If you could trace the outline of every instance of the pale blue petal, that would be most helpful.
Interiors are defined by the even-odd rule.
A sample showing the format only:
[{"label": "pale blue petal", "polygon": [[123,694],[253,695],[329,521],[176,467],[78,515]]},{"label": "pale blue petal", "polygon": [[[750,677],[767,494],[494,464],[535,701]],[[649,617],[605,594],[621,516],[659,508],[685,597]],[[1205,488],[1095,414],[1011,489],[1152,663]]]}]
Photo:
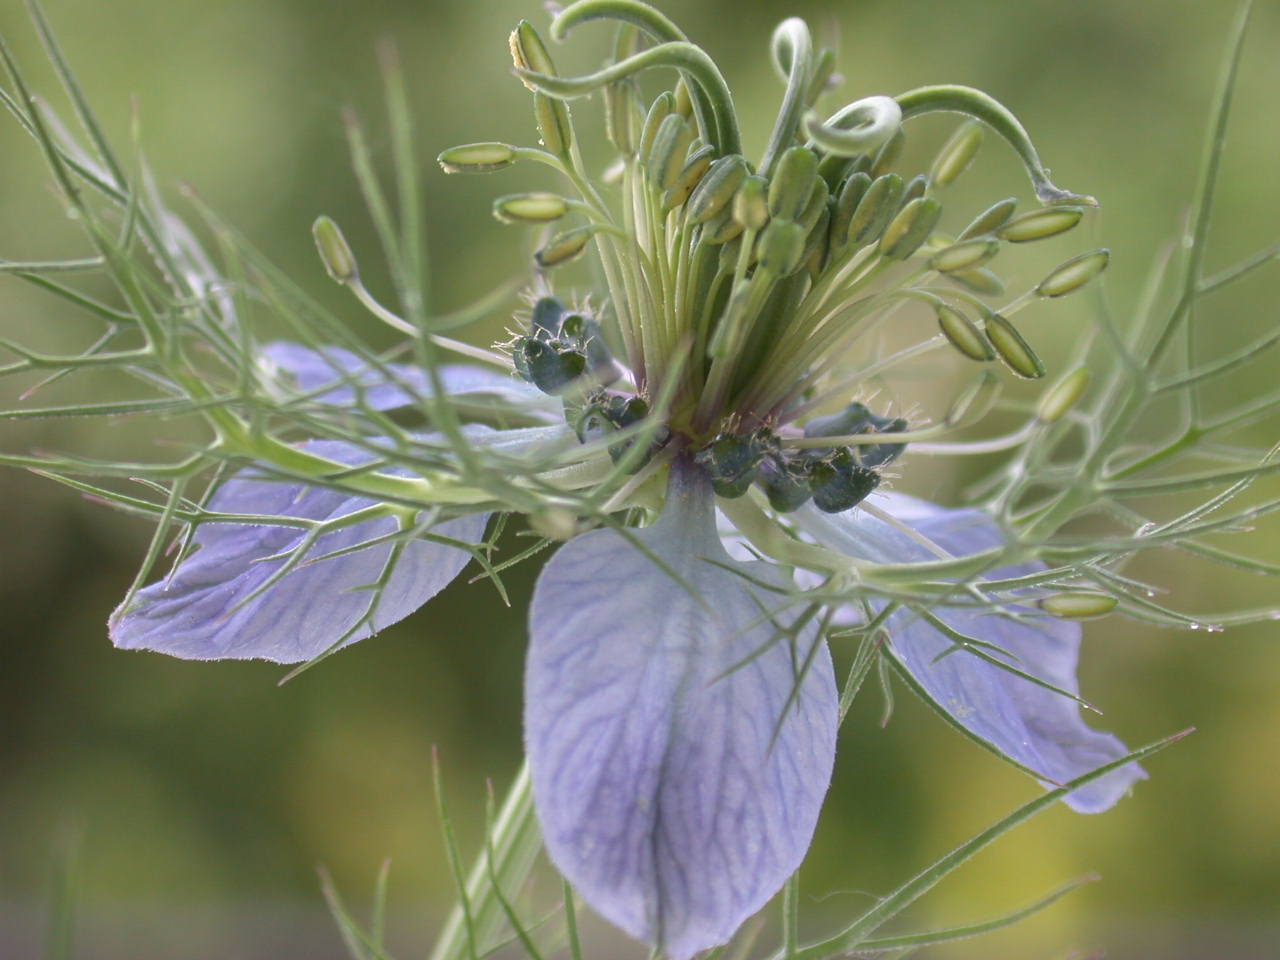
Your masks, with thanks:
[{"label": "pale blue petal", "polygon": [[[1059,784],[1126,755],[1129,751],[1117,737],[1087,727],[1076,702],[961,650],[934,662],[939,655],[953,646],[953,641],[914,614],[903,612],[889,620],[892,652],[916,680],[926,695],[973,735],[1049,783]],[[1010,655],[1009,664],[1062,690],[1078,695],[1076,674],[1082,629],[1078,624],[1040,615],[1032,609],[1019,608],[1028,618],[1018,621],[973,609],[942,606],[932,612],[955,631],[995,645]],[[896,563],[934,560],[939,555],[901,530],[859,508],[829,516],[807,506],[791,515],[802,529],[828,548],[868,560]],[[980,510],[948,510],[909,496],[877,493],[869,501],[950,555],[963,556],[997,546],[1003,541],[998,526]],[[1076,811],[1090,813],[1108,809],[1146,774],[1133,763],[1069,795],[1065,801]],[[1015,575],[1044,568],[1042,564],[992,572],[991,577]]]},{"label": "pale blue petal", "polygon": [[[750,585],[733,570],[766,582],[780,582],[771,565],[731,561],[717,540],[710,484],[688,466],[676,466],[662,518],[645,530],[591,532],[563,546],[539,576],[531,612],[531,643],[526,670],[525,732],[538,812],[551,858],[593,908],[622,929],[679,960],[728,940],[744,920],[768,901],[803,860],[832,773],[838,706],[829,654],[810,627],[770,645],[776,629],[757,622],[763,610],[776,610],[780,595]],[[787,710],[798,681],[800,694]]]},{"label": "pale blue petal", "polygon": [[[432,393],[431,381],[425,370],[413,365],[388,363],[384,366],[395,377],[391,383],[380,369],[372,368],[355,353],[339,347],[327,346],[317,350],[294,343],[280,341],[267,344],[261,348],[259,356],[268,368],[288,374],[299,392],[309,394],[321,391],[314,399],[322,403],[346,407],[355,406],[357,399],[370,409],[385,410],[412,405]],[[501,370],[461,364],[440,366],[437,371],[444,391],[451,396],[473,395],[493,398],[532,412],[556,411],[560,404],[527,383]]]},{"label": "pale blue petal", "polygon": [[[182,561],[169,578],[141,589],[128,609],[117,608],[110,621],[110,636],[118,648],[151,650],[187,659],[263,659],[283,663],[303,662],[326,652],[350,632],[343,645],[362,639],[410,614],[453,580],[471,558],[464,548],[418,539],[404,545],[371,619],[352,631],[368,608],[372,595],[362,588],[379,579],[393,548],[389,542],[300,565],[245,605],[233,610],[287,561],[264,559],[287,553],[301,542],[304,531],[294,526],[205,523],[193,535],[197,550]],[[372,505],[375,501],[324,488],[276,481],[247,470],[225,482],[209,500],[210,511],[323,520],[340,517]],[[396,532],[392,517],[359,522],[320,537],[305,556],[315,558]],[[438,524],[431,534],[473,544],[482,538],[488,515],[473,515]],[[310,441],[304,448],[327,458],[352,465],[373,459],[367,451],[337,441]]]}]

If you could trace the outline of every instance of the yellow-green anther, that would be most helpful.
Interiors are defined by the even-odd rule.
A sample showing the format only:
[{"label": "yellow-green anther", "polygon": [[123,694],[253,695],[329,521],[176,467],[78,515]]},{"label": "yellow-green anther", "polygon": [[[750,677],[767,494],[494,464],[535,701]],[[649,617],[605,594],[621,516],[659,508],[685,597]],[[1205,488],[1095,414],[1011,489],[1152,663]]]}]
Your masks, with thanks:
[{"label": "yellow-green anther", "polygon": [[1029,212],[1009,221],[996,232],[1001,239],[1014,243],[1029,242],[1056,236],[1069,230],[1079,223],[1083,215],[1083,207],[1051,207]]},{"label": "yellow-green anther", "polygon": [[359,275],[357,262],[345,238],[337,224],[327,216],[321,216],[313,223],[312,232],[321,261],[330,277],[337,283],[345,285],[357,279]]},{"label": "yellow-green anther", "polygon": [[968,269],[952,271],[946,276],[969,290],[976,293],[989,296],[997,296],[1003,293],[1005,288],[1003,281],[995,274],[984,267],[977,267]]},{"label": "yellow-green anther", "polygon": [[673,97],[669,91],[663,91],[652,103],[647,114],[642,130],[637,152],[642,160],[647,158],[658,130],[662,122],[672,111]]},{"label": "yellow-green anther", "polygon": [[729,242],[740,235],[744,228],[743,224],[734,217],[732,206],[726,205],[718,214],[706,221],[703,227],[703,239],[714,244],[721,244]]},{"label": "yellow-green anther", "polygon": [[719,272],[731,275],[735,268],[741,254],[742,238],[741,233],[742,229],[741,225],[737,225],[739,235],[732,237],[719,247],[718,268]]},{"label": "yellow-green anther", "polygon": [[903,193],[902,202],[904,205],[909,202],[925,195],[929,185],[929,181],[927,176],[923,174],[918,174],[906,183]]},{"label": "yellow-green anther", "polygon": [[528,518],[530,527],[539,534],[553,540],[564,541],[576,536],[579,531],[577,517],[572,511],[560,506],[552,505],[531,513]]},{"label": "yellow-green anther", "polygon": [[993,233],[1011,218],[1016,208],[1016,198],[1008,198],[994,204],[975,218],[959,235],[959,239],[964,240]]},{"label": "yellow-green anther", "polygon": [[1102,616],[1111,612],[1118,604],[1117,598],[1105,594],[1080,591],[1078,592],[1064,592],[1045,597],[1038,601],[1038,606],[1045,612],[1053,616],[1065,619],[1082,619]]},{"label": "yellow-green anther", "polygon": [[893,172],[875,179],[866,190],[852,216],[849,226],[847,242],[853,246],[862,246],[875,240],[881,233],[897,211],[904,188],[903,178]]},{"label": "yellow-green anther", "polygon": [[508,144],[497,142],[479,142],[452,147],[439,154],[437,160],[444,172],[448,174],[461,173],[484,173],[502,169],[514,163],[517,158],[516,148]]},{"label": "yellow-green anther", "polygon": [[645,161],[651,180],[664,190],[673,186],[685,162],[687,153],[695,132],[688,122],[677,113],[671,113],[663,118],[653,139],[651,147]]},{"label": "yellow-green anther", "polygon": [[956,397],[944,417],[944,424],[953,427],[980,422],[994,406],[999,396],[1002,384],[1000,378],[988,370],[983,372],[977,379],[966,386]]},{"label": "yellow-green anther", "polygon": [[996,239],[980,237],[975,239],[961,241],[948,246],[934,254],[927,263],[930,269],[945,273],[972,268],[990,260],[999,252],[1000,244]]},{"label": "yellow-green anther", "polygon": [[564,216],[569,210],[568,201],[562,196],[547,192],[532,192],[501,197],[494,201],[493,212],[496,218],[507,223],[545,223],[554,221]]},{"label": "yellow-green anther", "polygon": [[772,217],[788,220],[797,220],[808,202],[817,176],[817,155],[805,147],[797,145],[789,148],[782,154],[769,184],[768,197],[768,209]]},{"label": "yellow-green anther", "polygon": [[667,189],[663,199],[662,210],[668,211],[685,203],[706,174],[712,162],[713,150],[709,145],[704,145],[693,152],[671,187]]},{"label": "yellow-green anther", "polygon": [[544,247],[536,252],[534,256],[538,265],[543,268],[550,268],[569,263],[581,256],[595,231],[594,227],[581,227],[557,235]]},{"label": "yellow-green anther", "polygon": [[565,104],[536,91],[533,96],[535,117],[541,142],[548,151],[560,157],[567,157],[572,143],[572,129],[569,119],[568,109]]},{"label": "yellow-green anther", "polygon": [[1000,358],[1017,375],[1027,379],[1038,379],[1044,375],[1045,368],[1042,362],[1013,325],[1006,318],[994,313],[987,316],[985,320],[985,334]]},{"label": "yellow-green anther", "polygon": [[682,76],[676,84],[674,95],[673,112],[688,120],[692,119],[694,108],[691,92],[685,80]]},{"label": "yellow-green anther", "polygon": [[[820,269],[829,247],[829,236],[831,213],[830,206],[824,203],[820,209],[817,219],[808,231],[805,249],[801,259],[802,264],[810,265]],[[806,225],[801,223],[802,228]]]},{"label": "yellow-green anther", "polygon": [[761,230],[769,220],[769,209],[766,197],[768,187],[765,179],[757,175],[750,175],[744,178],[734,198],[733,209],[734,219],[748,229]]},{"label": "yellow-green anther", "polygon": [[[557,75],[554,63],[534,27],[526,20],[521,20],[509,36],[509,46],[513,64],[518,69],[528,70],[547,75]],[[532,91],[536,88],[522,79],[525,86]]]},{"label": "yellow-green anther", "polygon": [[1087,367],[1079,366],[1070,372],[1043,394],[1037,408],[1037,416],[1040,421],[1047,424],[1056,422],[1072,409],[1088,387],[1090,376]]},{"label": "yellow-green anther", "polygon": [[871,183],[871,177],[866,172],[857,172],[850,175],[843,184],[838,195],[831,224],[830,233],[833,246],[841,246],[847,241],[850,223],[858,205]]},{"label": "yellow-green anther", "polygon": [[819,177],[814,179],[808,200],[796,221],[807,231],[811,230],[822,215],[827,210],[829,195],[829,189],[824,180]]},{"label": "yellow-green anther", "polygon": [[739,155],[730,155],[718,159],[713,162],[689,199],[685,214],[689,222],[695,224],[706,222],[726,209],[749,171],[745,159]]},{"label": "yellow-green anther", "polygon": [[619,152],[628,157],[634,155],[636,147],[636,124],[637,106],[636,89],[633,80],[627,79],[607,86],[604,91],[604,100],[606,119],[606,133],[609,140]]},{"label": "yellow-green anther", "polygon": [[940,186],[947,186],[956,180],[970,164],[976,155],[983,141],[984,133],[982,125],[971,121],[959,127],[939,152],[931,168],[930,175],[933,181]]},{"label": "yellow-green anther", "polygon": [[942,208],[940,202],[933,198],[919,197],[908,202],[887,226],[880,242],[879,253],[890,260],[903,260],[914,254],[925,241],[940,219]]},{"label": "yellow-green anther", "polygon": [[1110,251],[1104,248],[1076,256],[1057,267],[1036,287],[1036,293],[1045,297],[1060,297],[1071,293],[1088,283],[1105,270],[1109,262]]},{"label": "yellow-green anther", "polygon": [[772,220],[761,235],[757,249],[760,269],[768,271],[777,276],[788,276],[800,266],[806,249],[807,233],[798,223],[784,220]]},{"label": "yellow-green anther", "polygon": [[942,333],[955,349],[968,359],[981,362],[992,361],[996,357],[993,348],[976,325],[967,317],[957,310],[946,304],[939,303],[934,305],[939,327]]},{"label": "yellow-green anther", "polygon": [[877,178],[890,172],[900,156],[905,145],[905,135],[900,129],[882,145],[873,160],[870,172],[872,176]]},{"label": "yellow-green anther", "polygon": [[830,191],[835,194],[845,179],[852,171],[853,160],[851,158],[830,154],[820,157],[818,168],[818,174],[827,184]]}]

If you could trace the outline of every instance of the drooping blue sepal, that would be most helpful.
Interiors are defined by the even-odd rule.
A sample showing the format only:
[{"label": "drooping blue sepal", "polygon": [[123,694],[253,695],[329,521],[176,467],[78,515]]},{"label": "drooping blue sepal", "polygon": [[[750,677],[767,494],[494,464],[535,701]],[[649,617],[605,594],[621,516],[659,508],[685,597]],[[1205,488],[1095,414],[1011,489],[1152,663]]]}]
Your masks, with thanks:
[{"label": "drooping blue sepal", "polygon": [[758,585],[781,582],[771,565],[731,561],[716,535],[711,484],[698,467],[676,464],[662,517],[646,530],[592,532],[563,546],[539,577],[531,612],[531,642],[526,670],[525,733],[536,801],[548,852],[590,906],[618,926],[678,960],[727,941],[744,920],[766,903],[800,864],[811,839],[833,764],[838,706],[829,653],[810,626],[780,635],[797,611],[779,609],[785,596]]},{"label": "drooping blue sepal", "polygon": [[[1078,695],[1077,668],[1082,630],[1078,624],[1047,617],[1026,606],[1012,606],[1021,619],[1001,615],[986,607],[941,604],[930,612],[953,631],[994,646],[991,655],[1045,683],[1044,687],[967,651],[954,649],[955,641],[912,611],[897,612],[888,622],[889,650],[914,679],[918,690],[965,731],[1049,784],[1060,784],[1122,757],[1129,751],[1115,735],[1090,729],[1083,721],[1078,703],[1066,694]],[[902,529],[860,508],[829,516],[807,506],[791,515],[798,525],[826,548],[875,562],[904,563],[939,560],[927,543],[949,556],[962,557],[1001,545],[1002,533],[989,516],[975,509],[951,510],[900,494],[875,494],[867,501],[909,529]],[[1132,763],[1070,794],[1064,801],[1078,812],[1100,812],[1113,806],[1145,772]],[[1040,563],[991,572],[990,578],[1017,576],[1044,568]]]},{"label": "drooping blue sepal", "polygon": [[[193,534],[195,548],[166,579],[139,590],[128,607],[117,608],[109,622],[111,640],[119,648],[151,650],[186,659],[262,659],[282,663],[306,662],[335,647],[360,640],[407,616],[449,584],[472,557],[463,545],[480,541],[489,516],[480,514],[447,521],[431,528],[435,540],[417,539],[406,542],[399,551],[389,542],[373,542],[397,532],[396,519],[386,516],[355,522],[319,536],[289,573],[262,589],[304,541],[305,527],[270,523],[272,517],[324,521],[343,517],[373,505],[375,501],[328,488],[277,481],[252,468],[229,479],[212,495],[206,509],[215,513],[250,515],[267,518],[258,523],[208,521]],[[335,461],[355,465],[374,459],[368,451],[338,441],[308,441],[304,449]],[[372,586],[385,576],[385,584],[374,594]]]}]

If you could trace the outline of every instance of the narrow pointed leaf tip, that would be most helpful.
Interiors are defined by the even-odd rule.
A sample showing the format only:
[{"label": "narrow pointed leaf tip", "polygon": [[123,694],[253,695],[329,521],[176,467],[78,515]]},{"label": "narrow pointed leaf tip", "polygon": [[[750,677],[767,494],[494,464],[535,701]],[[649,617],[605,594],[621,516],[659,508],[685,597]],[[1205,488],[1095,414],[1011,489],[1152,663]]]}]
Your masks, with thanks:
[{"label": "narrow pointed leaf tip", "polygon": [[[1081,635],[1080,625],[1037,614],[1028,603],[1005,608],[1024,617],[1019,621],[984,607],[940,606],[929,612],[950,631],[991,645],[988,660],[969,650],[954,649],[956,640],[913,611],[905,610],[889,619],[890,650],[915,690],[962,731],[1047,784],[1059,785],[1126,755],[1127,749],[1116,736],[1091,729],[1081,720],[1076,673]],[[974,509],[950,510],[899,494],[872,494],[871,505],[889,514],[908,531],[859,509],[828,516],[806,506],[792,515],[805,531],[826,548],[881,563],[935,562],[940,555],[924,545],[930,543],[945,555],[962,557],[995,547],[1004,541],[999,528],[986,514]],[[1070,794],[1064,801],[1080,813],[1102,812],[1114,805],[1135,782],[1147,776],[1137,764],[1129,764]],[[1018,576],[1044,568],[1038,563],[991,573],[991,577]]]},{"label": "narrow pointed leaf tip", "polygon": [[552,860],[593,908],[620,928],[678,960],[727,941],[746,918],[762,907],[801,863],[812,836],[834,759],[838,704],[829,654],[811,627],[778,634],[795,614],[772,612],[782,597],[757,585],[779,581],[771,565],[731,561],[716,535],[711,484],[701,471],[685,462],[673,466],[666,506],[657,524],[639,531],[600,530],[578,538],[561,548],[539,577],[531,610],[531,643],[526,670],[525,736],[539,816]]},{"label": "narrow pointed leaf tip", "polygon": [[[394,544],[384,541],[359,549],[360,544],[396,533],[396,519],[385,516],[341,526],[316,538],[308,550],[303,527],[272,524],[270,518],[295,518],[318,522],[335,520],[374,505],[374,501],[329,489],[275,481],[249,470],[225,482],[208,502],[208,511],[262,517],[262,522],[206,522],[194,534],[194,549],[167,579],[139,590],[130,604],[114,611],[109,624],[111,640],[119,648],[150,650],[192,660],[260,659],[282,663],[304,662],[366,637],[407,616],[448,585],[471,559],[464,547],[429,540],[409,540],[394,558]],[[431,529],[433,535],[466,544],[481,540],[488,515],[474,515],[443,523]],[[367,451],[337,441],[309,441],[303,448],[337,462],[356,465],[373,459]],[[298,550],[304,551],[293,569],[271,582]]]}]

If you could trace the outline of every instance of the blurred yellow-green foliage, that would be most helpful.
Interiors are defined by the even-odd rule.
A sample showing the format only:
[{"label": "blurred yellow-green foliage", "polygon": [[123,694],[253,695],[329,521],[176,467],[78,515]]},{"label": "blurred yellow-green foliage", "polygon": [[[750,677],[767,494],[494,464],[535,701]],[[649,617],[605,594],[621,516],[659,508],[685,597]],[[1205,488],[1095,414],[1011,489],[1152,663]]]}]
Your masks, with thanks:
[{"label": "blurred yellow-green foliage", "polygon": [[[323,863],[360,906],[384,857],[392,857],[393,950],[418,957],[451,894],[430,795],[430,748],[439,745],[464,840],[475,845],[487,777],[502,788],[519,764],[523,615],[534,567],[515,572],[510,610],[483,584],[456,587],[405,622],[279,688],[282,669],[264,664],[197,664],[110,649],[103,622],[133,576],[149,530],[29,474],[0,473],[0,957],[37,957],[47,887],[59,849],[78,836],[82,958],[335,958],[343,953],[320,904],[315,866]],[[375,46],[385,36],[398,43],[411,81],[424,157],[458,141],[534,139],[526,94],[510,74],[505,34],[520,16],[546,22],[539,3],[366,0],[46,0],[49,14],[112,136],[127,143],[135,101],[145,150],[167,191],[187,181],[298,280],[385,342],[324,279],[307,231],[316,213],[335,216],[358,251],[376,245],[347,165],[340,110],[349,103],[382,130]],[[1152,778],[1108,815],[1090,818],[1055,809],[1001,842],[916,909],[915,928],[989,916],[1095,868],[1103,878],[1031,922],[995,937],[934,951],[938,958],[1018,957],[1217,958],[1271,958],[1280,939],[1280,631],[1276,624],[1210,635],[1159,631],[1114,618],[1088,627],[1081,687],[1131,746],[1194,724],[1199,733],[1149,764]],[[681,0],[664,6],[721,64],[736,93],[748,143],[761,145],[781,91],[766,60],[775,21],[797,13],[840,42],[847,94],[895,93],[928,82],[964,82],[988,90],[1019,113],[1061,183],[1103,200],[1091,239],[1115,250],[1108,292],[1122,322],[1154,257],[1176,232],[1188,203],[1233,4],[1186,0],[856,0],[745,4],[739,0]],[[834,783],[804,881],[806,923],[821,930],[1030,796],[1035,786],[963,740],[903,694],[888,728],[880,729],[878,695],[868,694],[846,725]],[[1210,255],[1211,269],[1280,238],[1279,3],[1263,0],[1247,46]],[[528,237],[488,216],[489,197],[543,182],[523,172],[447,180],[431,164],[425,173],[435,307],[455,308],[523,269]],[[81,253],[44,179],[36,151],[7,116],[0,119],[0,257],[31,259]],[[1198,611],[1274,602],[1275,583],[1228,570],[1193,569],[1173,555],[1146,565],[1181,607]],[[1200,319],[1214,344],[1238,344],[1278,323],[1280,264],[1213,302]],[[1,448],[117,449],[140,438],[112,424],[25,422],[0,427]],[[68,311],[15,280],[0,278],[0,333],[55,337]],[[1052,365],[1088,318],[1085,300],[1035,314],[1027,329]],[[966,184],[978,199],[1028,193],[1013,160],[992,144]],[[55,84],[18,2],[0,5],[0,30],[48,94]],[[902,488],[952,501],[966,476],[912,473],[908,459]],[[563,62],[584,69],[605,53],[608,33],[584,27]],[[1229,391],[1260,394],[1276,386],[1274,358],[1231,380]],[[641,955],[594,927],[594,957]],[[1274,522],[1252,537],[1254,552],[1280,560]],[[1262,447],[1276,441],[1275,417],[1245,438]],[[502,334],[502,316],[468,334],[483,343]],[[1033,282],[1050,261],[1030,258],[1022,283]]]}]

